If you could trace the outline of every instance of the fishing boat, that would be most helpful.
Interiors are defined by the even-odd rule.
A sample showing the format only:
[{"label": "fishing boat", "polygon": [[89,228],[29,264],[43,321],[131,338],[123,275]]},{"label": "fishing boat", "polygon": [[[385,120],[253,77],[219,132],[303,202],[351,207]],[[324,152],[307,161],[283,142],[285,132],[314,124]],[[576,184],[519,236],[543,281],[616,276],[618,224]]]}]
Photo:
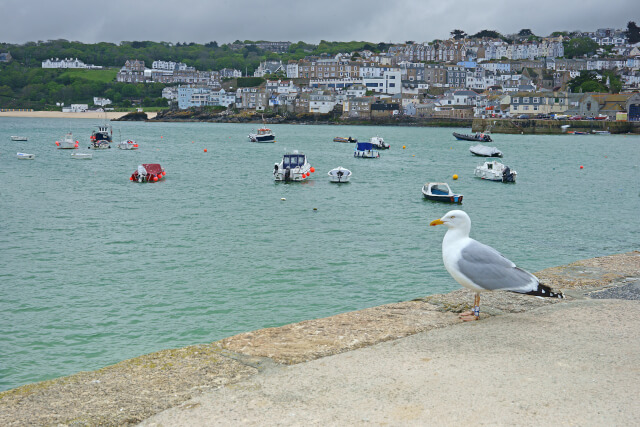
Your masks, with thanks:
[{"label": "fishing boat", "polygon": [[257,133],[252,133],[247,136],[251,142],[260,142],[271,143],[275,142],[275,136],[269,128],[265,127],[258,129]]},{"label": "fishing boat", "polygon": [[161,166],[160,164],[140,164],[130,177],[130,181],[135,182],[141,183],[148,182],[157,182],[162,179],[163,179],[166,174],[165,170]]},{"label": "fishing boat", "polygon": [[92,158],[92,154],[90,153],[83,153],[77,152],[79,153],[72,153],[71,156],[73,159],[84,160],[91,160]]},{"label": "fishing boat", "polygon": [[111,126],[105,125],[99,125],[97,131],[93,131],[90,137],[91,142],[88,148],[91,149],[106,149],[111,148],[112,136],[112,130]]},{"label": "fishing boat", "polygon": [[423,197],[429,200],[450,203],[462,203],[463,195],[455,194],[453,193],[447,183],[443,182],[426,182],[422,188]]},{"label": "fishing boat", "polygon": [[131,140],[126,140],[128,141],[122,141],[116,145],[119,149],[128,150],[137,150],[139,147],[137,143],[135,141]]},{"label": "fishing boat", "polygon": [[376,148],[379,149],[389,149],[390,145],[389,144],[385,142],[383,138],[378,136],[375,136],[371,138],[369,142]]},{"label": "fishing boat", "polygon": [[328,172],[328,176],[330,177],[330,182],[337,183],[346,183],[350,180],[352,173],[351,171],[341,166],[335,168]]},{"label": "fishing boat", "polygon": [[23,136],[12,136],[9,138],[13,141],[27,141],[28,139],[27,137]]},{"label": "fishing boat", "polygon": [[35,159],[35,154],[31,154],[18,152],[17,154],[17,158],[23,160],[31,160]]},{"label": "fishing boat", "polygon": [[73,138],[72,132],[68,132],[60,141],[56,141],[55,143],[58,149],[77,149],[79,145],[79,141],[75,140],[75,142]]},{"label": "fishing boat", "polygon": [[458,132],[453,132],[453,135],[456,139],[461,140],[473,141],[482,142],[492,142],[491,138],[488,134],[477,132],[473,135],[457,133]]},{"label": "fishing boat", "polygon": [[274,165],[273,173],[275,181],[292,182],[297,182],[306,180],[310,175],[311,173],[315,172],[315,168],[311,167],[307,160],[306,155],[295,150],[293,152],[284,154],[281,162]]},{"label": "fishing boat", "polygon": [[517,172],[512,170],[507,166],[495,160],[491,161],[488,161],[476,167],[474,172],[475,176],[485,180],[496,181],[507,183],[516,182]]},{"label": "fishing boat", "polygon": [[503,157],[503,153],[495,147],[490,147],[479,144],[469,148],[471,153],[477,156],[488,157]]},{"label": "fishing boat", "polygon": [[354,157],[363,158],[379,158],[380,156],[378,151],[374,149],[372,142],[357,142],[354,152]]},{"label": "fishing boat", "polygon": [[610,135],[611,133],[610,131],[600,130],[592,130],[592,133],[598,135]]},{"label": "fishing boat", "polygon": [[335,142],[348,143],[356,143],[357,141],[357,139],[355,139],[349,136],[349,137],[336,137],[332,140]]}]

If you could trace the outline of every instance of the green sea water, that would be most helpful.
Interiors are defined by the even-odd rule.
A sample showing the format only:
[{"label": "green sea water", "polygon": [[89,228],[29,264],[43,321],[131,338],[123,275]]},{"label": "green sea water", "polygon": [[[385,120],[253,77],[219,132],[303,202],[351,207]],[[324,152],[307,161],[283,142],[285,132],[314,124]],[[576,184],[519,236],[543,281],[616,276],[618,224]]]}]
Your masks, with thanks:
[{"label": "green sea water", "polygon": [[[117,150],[93,151],[93,161],[72,160],[70,150],[56,150],[55,143],[70,129],[86,153],[90,134],[101,121],[78,119],[0,118],[0,390],[82,371],[92,370],[152,351],[214,341],[235,334],[454,290],[460,287],[445,271],[441,257],[441,242],[446,229],[427,225],[454,206],[422,200],[421,187],[426,181],[447,181],[455,192],[465,195],[462,207],[472,217],[472,237],[491,245],[529,272],[588,258],[638,249],[640,238],[640,136],[557,135],[553,136],[495,135],[493,144],[505,153],[504,162],[519,173],[516,185],[487,182],[473,177],[473,168],[483,160],[468,153],[471,143],[454,140],[452,131],[470,132],[466,129],[395,127],[273,125],[276,144],[249,143],[247,137],[256,125],[196,123],[114,123],[114,140],[134,139],[141,145],[138,151]],[[303,151],[316,171],[306,183],[274,183],[272,167],[289,150]],[[379,134],[392,146],[377,159],[354,159],[354,144],[332,143],[334,136],[351,136],[363,141]],[[128,178],[140,163],[161,163],[167,172],[166,179],[154,184],[131,183]],[[352,182],[341,185],[329,183],[327,172],[338,165],[353,170]],[[33,161],[15,159],[18,151],[37,154]],[[27,135],[28,142],[12,142],[10,135]]]}]

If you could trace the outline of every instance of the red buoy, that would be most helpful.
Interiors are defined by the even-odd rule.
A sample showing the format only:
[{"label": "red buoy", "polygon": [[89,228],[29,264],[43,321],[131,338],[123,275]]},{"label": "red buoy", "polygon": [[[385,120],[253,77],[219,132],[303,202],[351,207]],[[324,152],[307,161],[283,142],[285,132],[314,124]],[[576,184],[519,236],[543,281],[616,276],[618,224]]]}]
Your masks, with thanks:
[{"label": "red buoy", "polygon": [[315,168],[313,167],[311,167],[310,170],[311,173],[314,173],[315,172]]}]

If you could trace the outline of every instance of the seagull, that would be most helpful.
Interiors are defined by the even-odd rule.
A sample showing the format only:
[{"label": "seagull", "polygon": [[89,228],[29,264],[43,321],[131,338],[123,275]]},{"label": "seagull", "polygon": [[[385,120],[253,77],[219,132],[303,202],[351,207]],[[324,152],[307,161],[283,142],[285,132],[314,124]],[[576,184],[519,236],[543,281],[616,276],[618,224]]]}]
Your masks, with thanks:
[{"label": "seagull", "polygon": [[444,225],[448,228],[443,240],[442,249],[444,266],[453,278],[460,284],[476,293],[473,310],[460,315],[461,320],[466,321],[478,320],[479,316],[480,292],[500,290],[508,291],[540,297],[565,298],[561,292],[554,292],[547,286],[540,284],[538,278],[517,266],[493,248],[477,241],[469,237],[471,222],[470,217],[462,210],[452,210],[442,217],[431,222],[429,226]]}]

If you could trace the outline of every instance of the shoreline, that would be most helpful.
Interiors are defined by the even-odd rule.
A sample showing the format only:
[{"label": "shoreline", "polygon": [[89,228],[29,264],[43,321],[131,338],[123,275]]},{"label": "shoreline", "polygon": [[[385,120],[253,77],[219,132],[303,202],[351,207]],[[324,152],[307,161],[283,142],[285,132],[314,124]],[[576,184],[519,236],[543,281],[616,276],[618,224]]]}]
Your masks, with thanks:
[{"label": "shoreline", "polygon": [[[119,119],[130,112],[93,112],[73,113],[69,113],[57,111],[6,111],[4,112],[0,112],[0,118],[4,117],[19,118],[47,118],[70,119],[109,119],[107,120]],[[150,119],[154,118],[157,114],[156,112],[148,112],[146,116]]]},{"label": "shoreline", "polygon": [[[0,424],[7,425],[78,423],[83,424],[129,425],[138,423],[170,408],[174,408],[202,394],[255,377],[265,371],[304,363],[432,331],[446,329],[462,324],[456,313],[469,309],[473,294],[466,290],[458,290],[447,294],[433,295],[409,301],[390,304],[282,326],[243,333],[211,343],[161,351],[134,358],[91,372],[80,372],[69,376],[22,386],[0,393]],[[487,293],[483,298],[483,309],[481,322],[510,315],[529,315],[536,310],[548,310],[589,300],[591,293],[622,287],[628,278],[640,278],[640,250],[584,260],[561,266],[548,268],[534,274],[544,283],[565,293],[566,300],[542,299],[505,292]]]}]

